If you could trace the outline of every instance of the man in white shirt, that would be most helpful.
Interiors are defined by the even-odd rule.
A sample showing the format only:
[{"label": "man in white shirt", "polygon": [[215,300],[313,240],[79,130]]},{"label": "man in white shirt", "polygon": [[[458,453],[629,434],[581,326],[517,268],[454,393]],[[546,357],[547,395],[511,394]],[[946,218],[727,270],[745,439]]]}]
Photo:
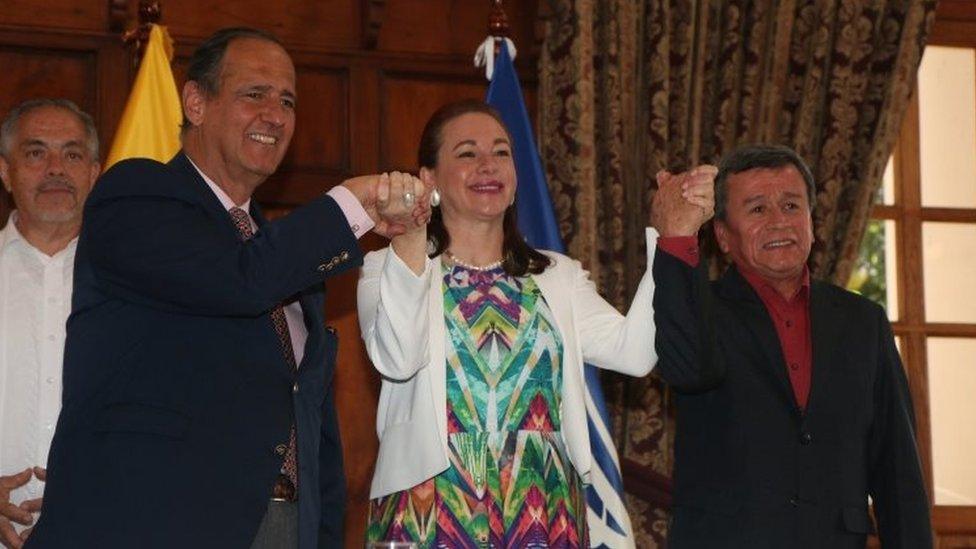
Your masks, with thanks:
[{"label": "man in white shirt", "polygon": [[82,207],[100,170],[97,133],[92,118],[67,99],[37,99],[24,102],[11,110],[0,127],[0,176],[7,191],[12,193],[16,208],[0,233],[0,543],[7,547],[21,548],[41,507],[46,472],[44,468],[61,403],[61,378],[66,319],[70,311],[75,250],[82,219]]}]

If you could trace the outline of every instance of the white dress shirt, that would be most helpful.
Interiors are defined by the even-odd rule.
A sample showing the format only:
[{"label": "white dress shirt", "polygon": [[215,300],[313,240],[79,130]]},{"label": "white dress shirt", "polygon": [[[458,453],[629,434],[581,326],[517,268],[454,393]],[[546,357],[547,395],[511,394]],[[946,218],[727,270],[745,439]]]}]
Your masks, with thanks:
[{"label": "white dress shirt", "polygon": [[[46,467],[47,457],[61,404],[61,383],[66,320],[70,312],[74,262],[77,238],[52,257],[33,247],[16,229],[17,212],[13,212],[5,228],[0,231],[0,475],[12,475],[34,466]],[[44,484],[33,477],[27,485],[12,492],[10,499],[14,504],[43,496]]]}]

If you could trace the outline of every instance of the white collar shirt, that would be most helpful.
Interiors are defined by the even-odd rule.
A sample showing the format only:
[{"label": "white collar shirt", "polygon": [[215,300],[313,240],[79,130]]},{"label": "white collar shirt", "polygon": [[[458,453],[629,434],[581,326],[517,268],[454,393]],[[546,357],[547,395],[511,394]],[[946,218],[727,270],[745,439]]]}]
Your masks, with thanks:
[{"label": "white collar shirt", "polygon": [[[12,475],[34,466],[46,467],[47,457],[61,404],[62,367],[65,341],[65,324],[70,311],[77,237],[52,257],[32,246],[16,228],[17,211],[14,211],[4,229],[0,230],[0,475]],[[13,491],[9,499],[15,504],[42,496],[44,485],[33,477],[27,485]]]}]

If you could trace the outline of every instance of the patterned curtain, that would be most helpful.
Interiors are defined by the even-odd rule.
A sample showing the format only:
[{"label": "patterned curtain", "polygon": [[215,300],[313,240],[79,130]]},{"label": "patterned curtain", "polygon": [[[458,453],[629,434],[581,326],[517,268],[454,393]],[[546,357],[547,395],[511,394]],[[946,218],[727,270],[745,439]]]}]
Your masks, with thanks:
[{"label": "patterned curtain", "polygon": [[[916,71],[935,10],[935,0],[730,0],[548,0],[545,38],[540,65],[539,111],[540,143],[563,234],[571,254],[587,265],[604,296],[624,310],[645,268],[643,230],[648,220],[655,173],[660,169],[680,170],[717,159],[740,143],[780,142],[794,147],[811,165],[818,184],[815,214],[816,241],[810,263],[815,276],[843,284],[852,269],[871,206],[914,84]],[[615,419],[613,427],[624,464],[668,477],[671,467],[671,426],[665,389],[655,378],[632,381],[609,375],[604,380]],[[657,547],[666,533],[666,508],[634,497],[628,499],[640,547]]]}]

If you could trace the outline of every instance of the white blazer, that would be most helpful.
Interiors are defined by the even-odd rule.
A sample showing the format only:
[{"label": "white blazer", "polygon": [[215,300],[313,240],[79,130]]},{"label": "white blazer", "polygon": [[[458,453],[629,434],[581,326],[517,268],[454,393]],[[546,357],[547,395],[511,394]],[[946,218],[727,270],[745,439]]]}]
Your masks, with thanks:
[{"label": "white blazer", "polygon": [[[366,255],[358,286],[358,311],[361,330],[370,359],[383,377],[377,416],[377,429],[380,445],[369,497],[380,497],[416,486],[449,468],[446,411],[446,347],[440,258],[427,259],[422,275],[416,276],[389,247]],[[626,317],[601,297],[579,262],[559,253],[545,252],[554,262],[542,273],[532,276],[551,310],[563,341],[562,434],[572,463],[586,484],[589,480],[591,457],[585,410],[584,362],[636,376],[646,375],[656,362],[653,304],[654,283],[651,274],[658,233],[652,228],[646,229],[648,265]]]}]

